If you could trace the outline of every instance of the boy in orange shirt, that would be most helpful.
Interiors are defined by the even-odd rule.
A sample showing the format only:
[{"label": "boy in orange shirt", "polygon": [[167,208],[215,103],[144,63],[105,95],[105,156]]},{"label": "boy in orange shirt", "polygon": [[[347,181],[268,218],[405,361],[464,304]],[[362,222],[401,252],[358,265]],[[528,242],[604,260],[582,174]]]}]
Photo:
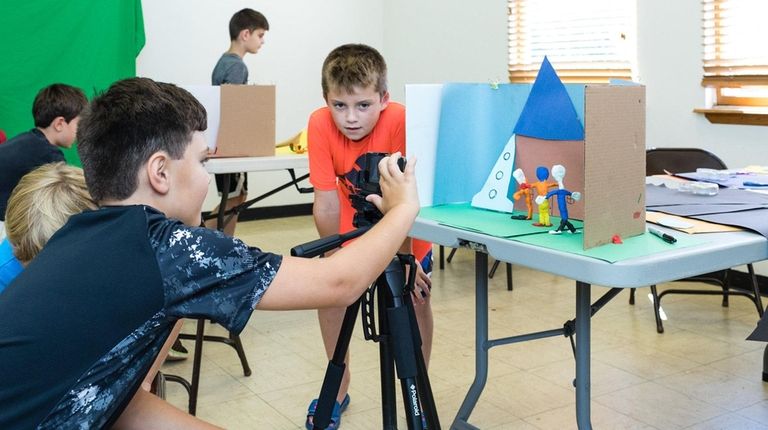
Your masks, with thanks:
[{"label": "boy in orange shirt", "polygon": [[[316,110],[309,119],[307,140],[309,149],[310,181],[314,187],[313,215],[319,235],[324,237],[353,230],[353,217],[355,212],[350,201],[351,185],[347,175],[354,170],[356,159],[367,152],[405,153],[405,110],[402,104],[390,102],[386,79],[386,64],[383,58],[374,48],[359,44],[347,44],[334,49],[325,59],[322,70],[322,87],[327,106]],[[430,300],[431,281],[427,273],[431,271],[431,243],[409,239],[401,245],[400,252],[413,254],[419,262],[413,301],[423,343],[422,350],[425,362],[429,362],[432,343],[433,321]],[[332,358],[346,308],[327,308],[317,311],[327,357]],[[350,380],[350,373],[347,365],[337,397],[337,404],[333,412],[334,428],[338,428],[341,414],[349,403],[348,389]],[[311,429],[317,401],[313,401],[308,409],[306,427]]]}]

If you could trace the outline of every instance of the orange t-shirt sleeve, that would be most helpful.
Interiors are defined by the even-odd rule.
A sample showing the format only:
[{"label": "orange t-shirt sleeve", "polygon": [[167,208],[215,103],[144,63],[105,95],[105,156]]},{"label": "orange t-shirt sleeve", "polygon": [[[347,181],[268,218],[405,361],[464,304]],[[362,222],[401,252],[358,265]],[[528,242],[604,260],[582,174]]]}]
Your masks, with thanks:
[{"label": "orange t-shirt sleeve", "polygon": [[335,127],[326,108],[321,108],[313,113],[309,119],[307,135],[310,182],[315,189],[322,191],[330,191],[336,189],[336,176],[334,169],[331,146],[332,142],[330,134],[330,127]]}]

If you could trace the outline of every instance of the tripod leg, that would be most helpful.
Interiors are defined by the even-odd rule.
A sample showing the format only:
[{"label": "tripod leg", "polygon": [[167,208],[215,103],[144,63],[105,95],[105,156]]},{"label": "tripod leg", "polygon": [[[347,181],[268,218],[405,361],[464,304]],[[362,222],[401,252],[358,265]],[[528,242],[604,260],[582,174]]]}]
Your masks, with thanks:
[{"label": "tripod leg", "polygon": [[[380,308],[386,303],[386,324],[381,326],[383,331],[388,328],[397,372],[397,376],[400,380],[408,429],[423,429],[425,422],[430,429],[440,429],[421,348],[421,340],[411,298],[412,278],[405,287],[403,268],[398,261],[388,267],[383,276],[379,278]],[[385,300],[381,300],[382,295],[386,295]],[[429,413],[425,412],[424,408],[429,409]],[[411,264],[412,270],[415,265]]]},{"label": "tripod leg", "polygon": [[387,314],[386,309],[387,302],[392,301],[386,296],[389,294],[386,288],[378,287],[377,292],[378,314],[380,331],[379,338],[380,366],[380,377],[382,412],[382,429],[386,430],[397,429],[397,404],[394,381],[395,379],[395,363],[393,355],[393,344],[394,340],[389,329]]},{"label": "tripod leg", "polygon": [[345,368],[345,358],[349,345],[354,327],[355,320],[361,303],[361,298],[347,308],[343,321],[332,359],[328,364],[315,412],[313,419],[314,429],[325,429],[330,425],[331,417],[340,385],[342,380]]}]

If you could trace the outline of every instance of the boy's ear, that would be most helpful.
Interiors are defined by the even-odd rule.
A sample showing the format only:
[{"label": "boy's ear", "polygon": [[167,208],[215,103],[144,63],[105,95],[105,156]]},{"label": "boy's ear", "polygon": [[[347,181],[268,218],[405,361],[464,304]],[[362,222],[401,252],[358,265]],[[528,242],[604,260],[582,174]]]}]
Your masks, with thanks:
[{"label": "boy's ear", "polygon": [[389,91],[385,91],[383,95],[381,97],[381,101],[380,103],[382,107],[382,110],[386,108],[387,107],[390,100],[390,96],[388,92]]},{"label": "boy's ear", "polygon": [[58,116],[53,119],[50,126],[57,132],[61,132],[67,124],[67,122],[63,116]]},{"label": "boy's ear", "polygon": [[170,178],[168,170],[170,158],[168,154],[164,151],[158,151],[151,155],[145,166],[145,172],[147,176],[149,184],[154,191],[159,194],[164,195],[168,193],[170,189]]},{"label": "boy's ear", "polygon": [[238,38],[240,41],[244,41],[248,39],[250,37],[251,33],[251,31],[247,29],[242,29],[244,30],[241,30],[238,36]]}]

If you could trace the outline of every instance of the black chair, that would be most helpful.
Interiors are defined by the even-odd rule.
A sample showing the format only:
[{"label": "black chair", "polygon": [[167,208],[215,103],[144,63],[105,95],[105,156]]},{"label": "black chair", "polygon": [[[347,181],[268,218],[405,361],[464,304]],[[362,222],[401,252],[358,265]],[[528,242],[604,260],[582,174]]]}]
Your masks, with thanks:
[{"label": "black chair", "polygon": [[[646,151],[646,175],[669,174],[692,172],[699,168],[708,168],[722,170],[727,168],[725,164],[720,158],[708,151],[697,148],[651,148]],[[752,264],[748,264],[747,268],[752,282],[752,292],[730,290],[731,268],[684,279],[681,281],[690,281],[701,282],[718,286],[722,291],[712,290],[667,289],[658,294],[656,285],[650,285],[657,328],[657,333],[663,333],[664,329],[659,311],[661,299],[667,294],[706,295],[723,295],[722,306],[729,307],[729,295],[737,295],[749,298],[756,306],[758,313],[762,318],[763,312],[762,302],[756,276]],[[635,301],[635,289],[631,288],[629,302],[632,306]]]}]

